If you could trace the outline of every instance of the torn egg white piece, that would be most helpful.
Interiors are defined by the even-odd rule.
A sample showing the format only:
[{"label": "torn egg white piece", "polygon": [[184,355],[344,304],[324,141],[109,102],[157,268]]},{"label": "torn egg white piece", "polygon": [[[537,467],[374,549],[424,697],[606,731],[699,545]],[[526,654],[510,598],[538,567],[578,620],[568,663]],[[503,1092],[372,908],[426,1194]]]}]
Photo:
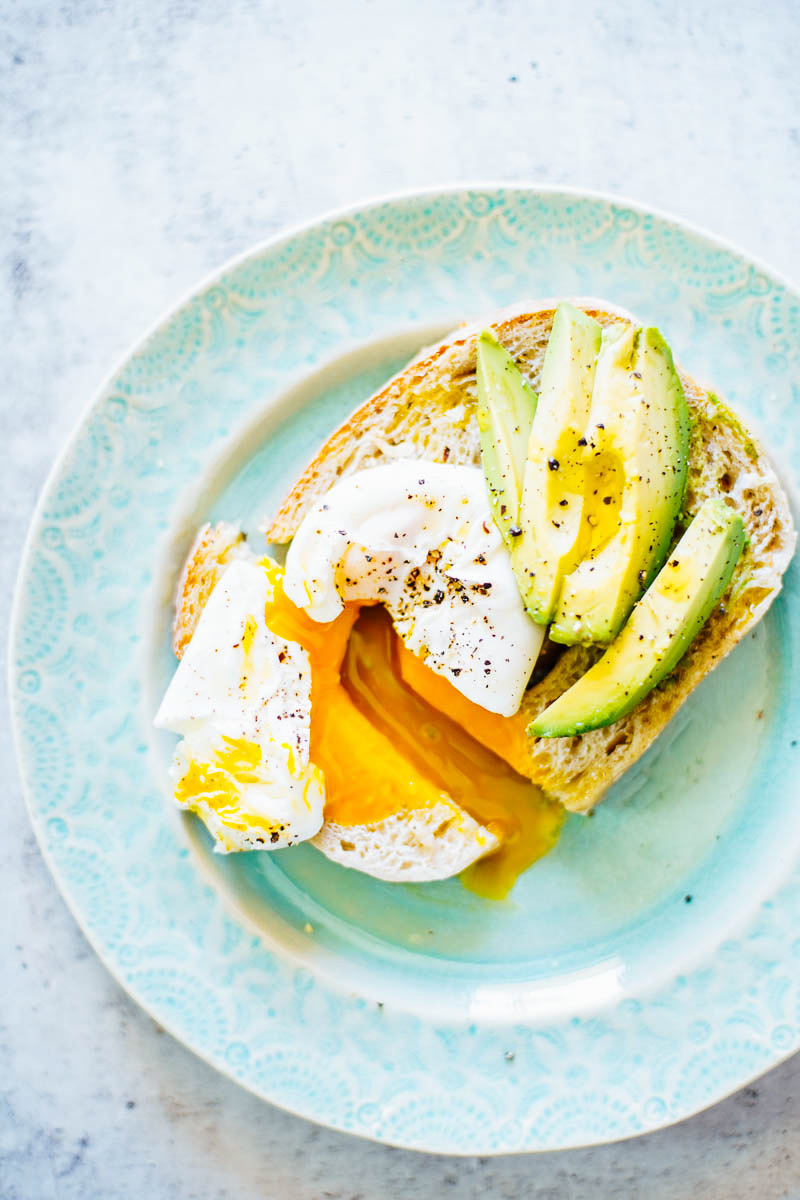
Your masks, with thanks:
[{"label": "torn egg white piece", "polygon": [[273,589],[267,569],[255,562],[234,561],[216,584],[156,716],[155,725],[182,735],[171,766],[177,804],[198,814],[212,833],[219,851],[282,848],[310,838],[319,831],[323,818],[324,786],[322,774],[309,760],[311,693],[311,670],[307,652],[296,643],[277,637],[265,625],[265,608]]},{"label": "torn egg white piece", "polygon": [[284,589],[288,597],[317,621],[332,621],[347,601],[384,604],[400,637],[432,670],[448,679],[460,692],[489,711],[509,716],[517,711],[545,634],[526,614],[512,570],[509,555],[491,515],[484,476],[481,468],[398,459],[392,463],[360,471],[338,482],[305,516],[287,552]]}]

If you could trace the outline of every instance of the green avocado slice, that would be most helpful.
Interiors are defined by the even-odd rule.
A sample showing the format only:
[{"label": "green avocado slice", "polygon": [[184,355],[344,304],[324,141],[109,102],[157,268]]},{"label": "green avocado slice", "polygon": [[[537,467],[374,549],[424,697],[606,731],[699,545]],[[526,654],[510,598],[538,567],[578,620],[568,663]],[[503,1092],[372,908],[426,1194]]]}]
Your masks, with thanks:
[{"label": "green avocado slice", "polygon": [[664,562],[683,501],[687,478],[690,428],[687,404],[670,349],[657,329],[605,329],[595,375],[593,396],[585,437],[583,520],[586,526],[583,558],[564,579],[550,635],[557,642],[607,644],[616,636],[634,604]]},{"label": "green avocado slice", "polygon": [[556,310],[542,368],[539,399],[529,438],[519,523],[521,531],[512,548],[512,564],[525,605],[534,622],[546,625],[552,620],[564,575],[575,567],[585,552],[586,530],[582,517],[584,496],[583,437],[590,409],[597,357],[601,343],[601,326],[593,318],[563,301]]},{"label": "green avocado slice", "polygon": [[743,520],[719,495],[706,500],[647,592],[632,611],[629,621],[601,659],[528,726],[528,735],[540,737],[571,736],[608,725],[627,715],[652,689],[674,669],[726,590],[745,543]]},{"label": "green avocado slice", "polygon": [[529,435],[537,404],[537,395],[526,381],[511,355],[487,330],[479,336],[477,347],[477,417],[480,437],[481,457],[494,519],[509,549],[513,544],[518,531],[523,479]]}]

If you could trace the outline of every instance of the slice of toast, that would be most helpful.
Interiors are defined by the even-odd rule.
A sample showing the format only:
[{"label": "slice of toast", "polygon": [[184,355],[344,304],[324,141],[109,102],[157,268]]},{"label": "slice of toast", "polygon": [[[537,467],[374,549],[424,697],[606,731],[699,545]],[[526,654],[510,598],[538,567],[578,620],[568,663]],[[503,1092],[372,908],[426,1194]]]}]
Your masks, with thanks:
[{"label": "slice of toast", "polygon": [[[518,742],[511,765],[573,811],[588,812],[653,742],[700,681],[765,613],[780,589],[782,577],[794,551],[796,539],[788,501],[761,446],[718,398],[679,370],[693,422],[685,513],[688,520],[706,497],[721,489],[742,515],[749,540],[726,595],[672,675],[646,697],[631,714],[612,725],[573,738],[529,739],[526,747]],[[480,464],[475,377],[477,335],[487,326],[508,349],[536,391],[555,309],[554,303],[543,302],[524,311],[505,312],[478,324],[463,327],[420,355],[361,406],[328,439],[264,529],[269,542],[288,543],[310,506],[342,476],[396,457],[412,457],[440,462]],[[563,653],[549,672],[527,691],[521,708],[531,720],[576,680],[599,655],[597,649],[571,647]],[[604,326],[633,319],[604,302],[574,300]]]}]

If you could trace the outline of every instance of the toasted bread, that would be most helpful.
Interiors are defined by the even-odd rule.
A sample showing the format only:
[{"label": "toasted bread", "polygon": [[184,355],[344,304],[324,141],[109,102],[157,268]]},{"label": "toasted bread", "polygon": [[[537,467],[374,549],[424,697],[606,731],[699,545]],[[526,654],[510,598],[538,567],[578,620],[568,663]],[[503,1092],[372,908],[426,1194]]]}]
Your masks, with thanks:
[{"label": "toasted bread", "polygon": [[[631,714],[612,725],[574,738],[516,740],[511,765],[573,811],[589,812],[613,784],[642,756],[701,680],[763,616],[778,593],[796,542],[788,501],[760,444],[718,398],[679,370],[693,421],[685,515],[690,518],[706,497],[721,489],[742,515],[749,541],[724,598],[672,675],[646,697]],[[342,476],[396,457],[413,457],[440,462],[479,464],[480,457],[476,411],[476,339],[481,329],[488,327],[509,350],[536,390],[554,313],[554,304],[545,303],[527,310],[500,314],[479,324],[464,327],[421,354],[360,407],[330,436],[264,529],[270,543],[288,543],[309,507]],[[521,709],[531,720],[577,679],[597,656],[597,649],[575,646],[564,652],[550,671],[526,692]],[[575,301],[604,326],[633,318],[603,302]]]}]

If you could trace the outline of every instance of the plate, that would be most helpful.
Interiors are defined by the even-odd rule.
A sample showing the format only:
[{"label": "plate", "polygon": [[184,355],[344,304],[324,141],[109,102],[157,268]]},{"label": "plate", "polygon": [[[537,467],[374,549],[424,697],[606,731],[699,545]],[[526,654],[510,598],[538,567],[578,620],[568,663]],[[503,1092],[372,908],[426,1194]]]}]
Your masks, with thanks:
[{"label": "plate", "polygon": [[152,730],[151,719],[172,666],[167,625],[175,572],[196,525],[207,518],[241,518],[252,532],[336,423],[426,342],[464,318],[530,297],[570,294],[604,296],[660,325],[681,360],[757,423],[797,479],[799,303],[797,294],[763,265],[673,219],[601,195],[543,189],[484,187],[399,196],[331,216],[258,247],[220,271],[157,325],[99,390],[51,474],[34,518],[18,584],[12,638],[12,691],[19,756],[33,823],[55,878],[92,945],[123,986],[156,1020],[209,1062],[267,1100],[317,1122],[377,1140],[429,1151],[483,1155],[593,1144],[652,1130],[705,1108],[789,1055],[800,1046],[800,705],[798,568],[763,624],[699,688],[663,736],[590,819],[572,817],[556,850],[521,879],[507,904],[482,901],[453,880],[433,885],[387,885],[332,865],[307,845],[269,855],[214,856],[200,823],[175,812],[165,775],[173,738]]}]

